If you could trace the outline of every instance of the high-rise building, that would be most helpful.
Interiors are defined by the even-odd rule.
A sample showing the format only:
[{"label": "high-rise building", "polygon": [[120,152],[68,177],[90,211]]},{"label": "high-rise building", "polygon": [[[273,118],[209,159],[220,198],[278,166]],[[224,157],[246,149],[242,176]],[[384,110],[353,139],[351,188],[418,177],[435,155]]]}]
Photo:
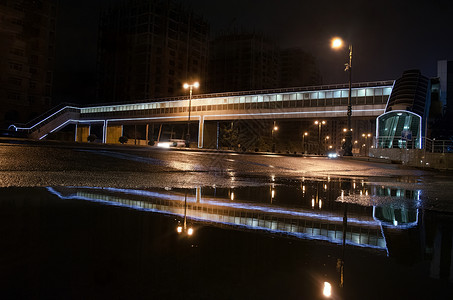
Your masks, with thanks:
[{"label": "high-rise building", "polygon": [[453,61],[442,60],[437,62],[437,66],[438,76],[440,83],[440,100],[442,104],[444,109],[449,111],[453,111]]},{"label": "high-rise building", "polygon": [[314,56],[306,52],[299,48],[291,48],[289,49],[284,49],[280,51],[280,69],[281,71],[279,87],[291,87],[312,86],[319,85],[323,82]]},{"label": "high-rise building", "polygon": [[1,0],[0,5],[0,101],[0,127],[4,128],[12,123],[23,122],[27,121],[49,109],[51,102],[51,97],[55,51],[56,20],[57,10],[57,0]]},{"label": "high-rise building", "polygon": [[[125,0],[104,10],[101,14],[99,30],[98,55],[98,70],[97,95],[98,101],[109,102],[151,99],[182,95],[186,93],[182,87],[183,83],[197,80],[204,83],[206,79],[208,57],[209,25],[204,19],[187,9],[179,1],[165,0]],[[206,86],[201,83],[200,93]]]},{"label": "high-rise building", "polygon": [[284,49],[280,49],[274,41],[260,34],[254,33],[231,33],[224,34],[214,39],[210,44],[210,57],[208,87],[210,92],[238,91],[307,86],[320,85],[322,80],[315,58],[310,54],[298,48]]},{"label": "high-rise building", "polygon": [[212,40],[210,44],[210,53],[209,70],[208,87],[210,92],[242,91],[247,90],[253,90],[275,88],[279,87],[279,49],[276,44],[262,35],[254,33],[235,33],[222,35]]}]

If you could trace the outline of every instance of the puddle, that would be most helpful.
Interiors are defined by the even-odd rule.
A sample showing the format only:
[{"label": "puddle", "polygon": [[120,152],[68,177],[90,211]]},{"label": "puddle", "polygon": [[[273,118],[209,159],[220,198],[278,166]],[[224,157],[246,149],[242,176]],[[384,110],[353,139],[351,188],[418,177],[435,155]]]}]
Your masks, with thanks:
[{"label": "puddle", "polygon": [[[199,299],[286,298],[317,298],[325,281],[331,284],[336,299],[383,299],[390,293],[397,298],[437,298],[453,291],[452,240],[453,214],[425,209],[423,191],[368,184],[362,180],[307,180],[270,183],[266,186],[234,187],[227,188],[213,186],[193,188],[128,189],[89,187],[3,188],[0,192],[2,243],[0,247],[8,279],[1,284],[7,295],[29,298],[38,295],[47,298],[90,297],[118,297],[139,298],[143,296],[161,298],[185,297]],[[375,286],[382,286],[382,292],[375,292]]]}]

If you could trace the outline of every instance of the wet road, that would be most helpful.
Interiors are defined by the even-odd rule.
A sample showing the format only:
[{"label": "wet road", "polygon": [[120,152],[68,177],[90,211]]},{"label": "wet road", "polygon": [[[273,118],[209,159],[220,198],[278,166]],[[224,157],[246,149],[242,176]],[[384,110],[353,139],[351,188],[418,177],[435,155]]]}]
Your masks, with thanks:
[{"label": "wet road", "polygon": [[[352,159],[331,159],[316,157],[222,153],[137,147],[43,143],[7,144],[0,141],[0,235],[0,261],[4,271],[0,276],[0,294],[7,298],[40,299],[324,299],[320,288],[325,280],[331,283],[335,299],[451,299],[453,279],[452,247],[453,209],[452,173],[406,168],[400,165],[368,162]],[[184,222],[196,232],[190,237],[186,228],[179,233],[176,228]]]},{"label": "wet road", "polygon": [[217,186],[221,187],[263,185],[271,182],[298,181],[304,178],[354,178],[378,185],[383,185],[401,188],[423,190],[425,199],[433,201],[449,201],[453,192],[453,181],[451,173],[407,168],[400,165],[360,161],[352,159],[330,159],[323,157],[295,157],[279,155],[266,155],[206,152],[179,150],[169,150],[146,147],[137,147],[41,143],[29,144],[10,144],[2,143],[0,147],[0,187],[17,186],[27,187],[34,186],[88,186],[130,188],[177,187]]}]

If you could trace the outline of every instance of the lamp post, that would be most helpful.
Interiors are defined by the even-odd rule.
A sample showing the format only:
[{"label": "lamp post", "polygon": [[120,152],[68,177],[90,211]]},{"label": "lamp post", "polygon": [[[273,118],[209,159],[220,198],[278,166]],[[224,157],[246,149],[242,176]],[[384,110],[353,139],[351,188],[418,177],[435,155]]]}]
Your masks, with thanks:
[{"label": "lamp post", "polygon": [[322,154],[321,153],[321,126],[326,124],[326,121],[319,121],[317,120],[313,123],[316,125],[318,125],[318,155]]},{"label": "lamp post", "polygon": [[[345,64],[345,71],[349,71],[349,91],[348,95],[347,118],[347,129],[345,136],[345,142],[343,146],[344,152],[343,156],[352,156],[352,138],[351,125],[352,105],[351,101],[352,73],[352,46],[350,43],[349,48],[349,62]],[[332,39],[331,48],[338,49],[343,47],[343,41],[339,38],[337,37]]]},{"label": "lamp post", "polygon": [[303,137],[303,151],[302,149],[304,155],[306,152],[305,147],[306,149],[305,144],[305,137],[308,136],[308,132],[304,132]]},{"label": "lamp post", "polygon": [[177,230],[178,234],[185,233],[189,236],[190,236],[193,234],[193,230],[194,231],[192,227],[187,228],[187,190],[185,194],[184,205],[184,214],[183,225],[180,224],[180,222],[178,222]]},{"label": "lamp post", "polygon": [[274,136],[274,132],[277,131],[278,131],[278,126],[276,126],[276,122],[274,120],[272,130],[272,152],[275,152],[276,148]]},{"label": "lamp post", "polygon": [[327,152],[328,150],[328,141],[330,140],[330,136],[326,136],[324,139],[324,148]]},{"label": "lamp post", "polygon": [[198,88],[199,86],[199,82],[195,82],[192,84],[184,83],[183,88],[185,89],[189,89],[189,98],[188,117],[187,129],[186,142],[186,147],[189,147],[190,139],[190,123],[191,107],[191,103],[193,88]]},{"label": "lamp post", "polygon": [[368,153],[369,146],[368,145],[368,137],[369,139],[372,135],[371,133],[365,134],[366,133],[362,134],[362,136],[365,140],[365,144],[363,145],[365,149],[364,150],[364,155],[367,155]]}]

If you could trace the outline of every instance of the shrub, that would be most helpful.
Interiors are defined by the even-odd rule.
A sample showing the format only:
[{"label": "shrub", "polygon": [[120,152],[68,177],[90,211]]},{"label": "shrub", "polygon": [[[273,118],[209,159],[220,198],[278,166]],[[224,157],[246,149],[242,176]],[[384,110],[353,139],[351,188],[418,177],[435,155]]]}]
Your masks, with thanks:
[{"label": "shrub", "polygon": [[120,136],[119,138],[119,142],[122,144],[124,144],[128,142],[128,138],[125,136]]},{"label": "shrub", "polygon": [[97,136],[93,134],[89,135],[87,138],[88,142],[94,142],[97,138]]}]

